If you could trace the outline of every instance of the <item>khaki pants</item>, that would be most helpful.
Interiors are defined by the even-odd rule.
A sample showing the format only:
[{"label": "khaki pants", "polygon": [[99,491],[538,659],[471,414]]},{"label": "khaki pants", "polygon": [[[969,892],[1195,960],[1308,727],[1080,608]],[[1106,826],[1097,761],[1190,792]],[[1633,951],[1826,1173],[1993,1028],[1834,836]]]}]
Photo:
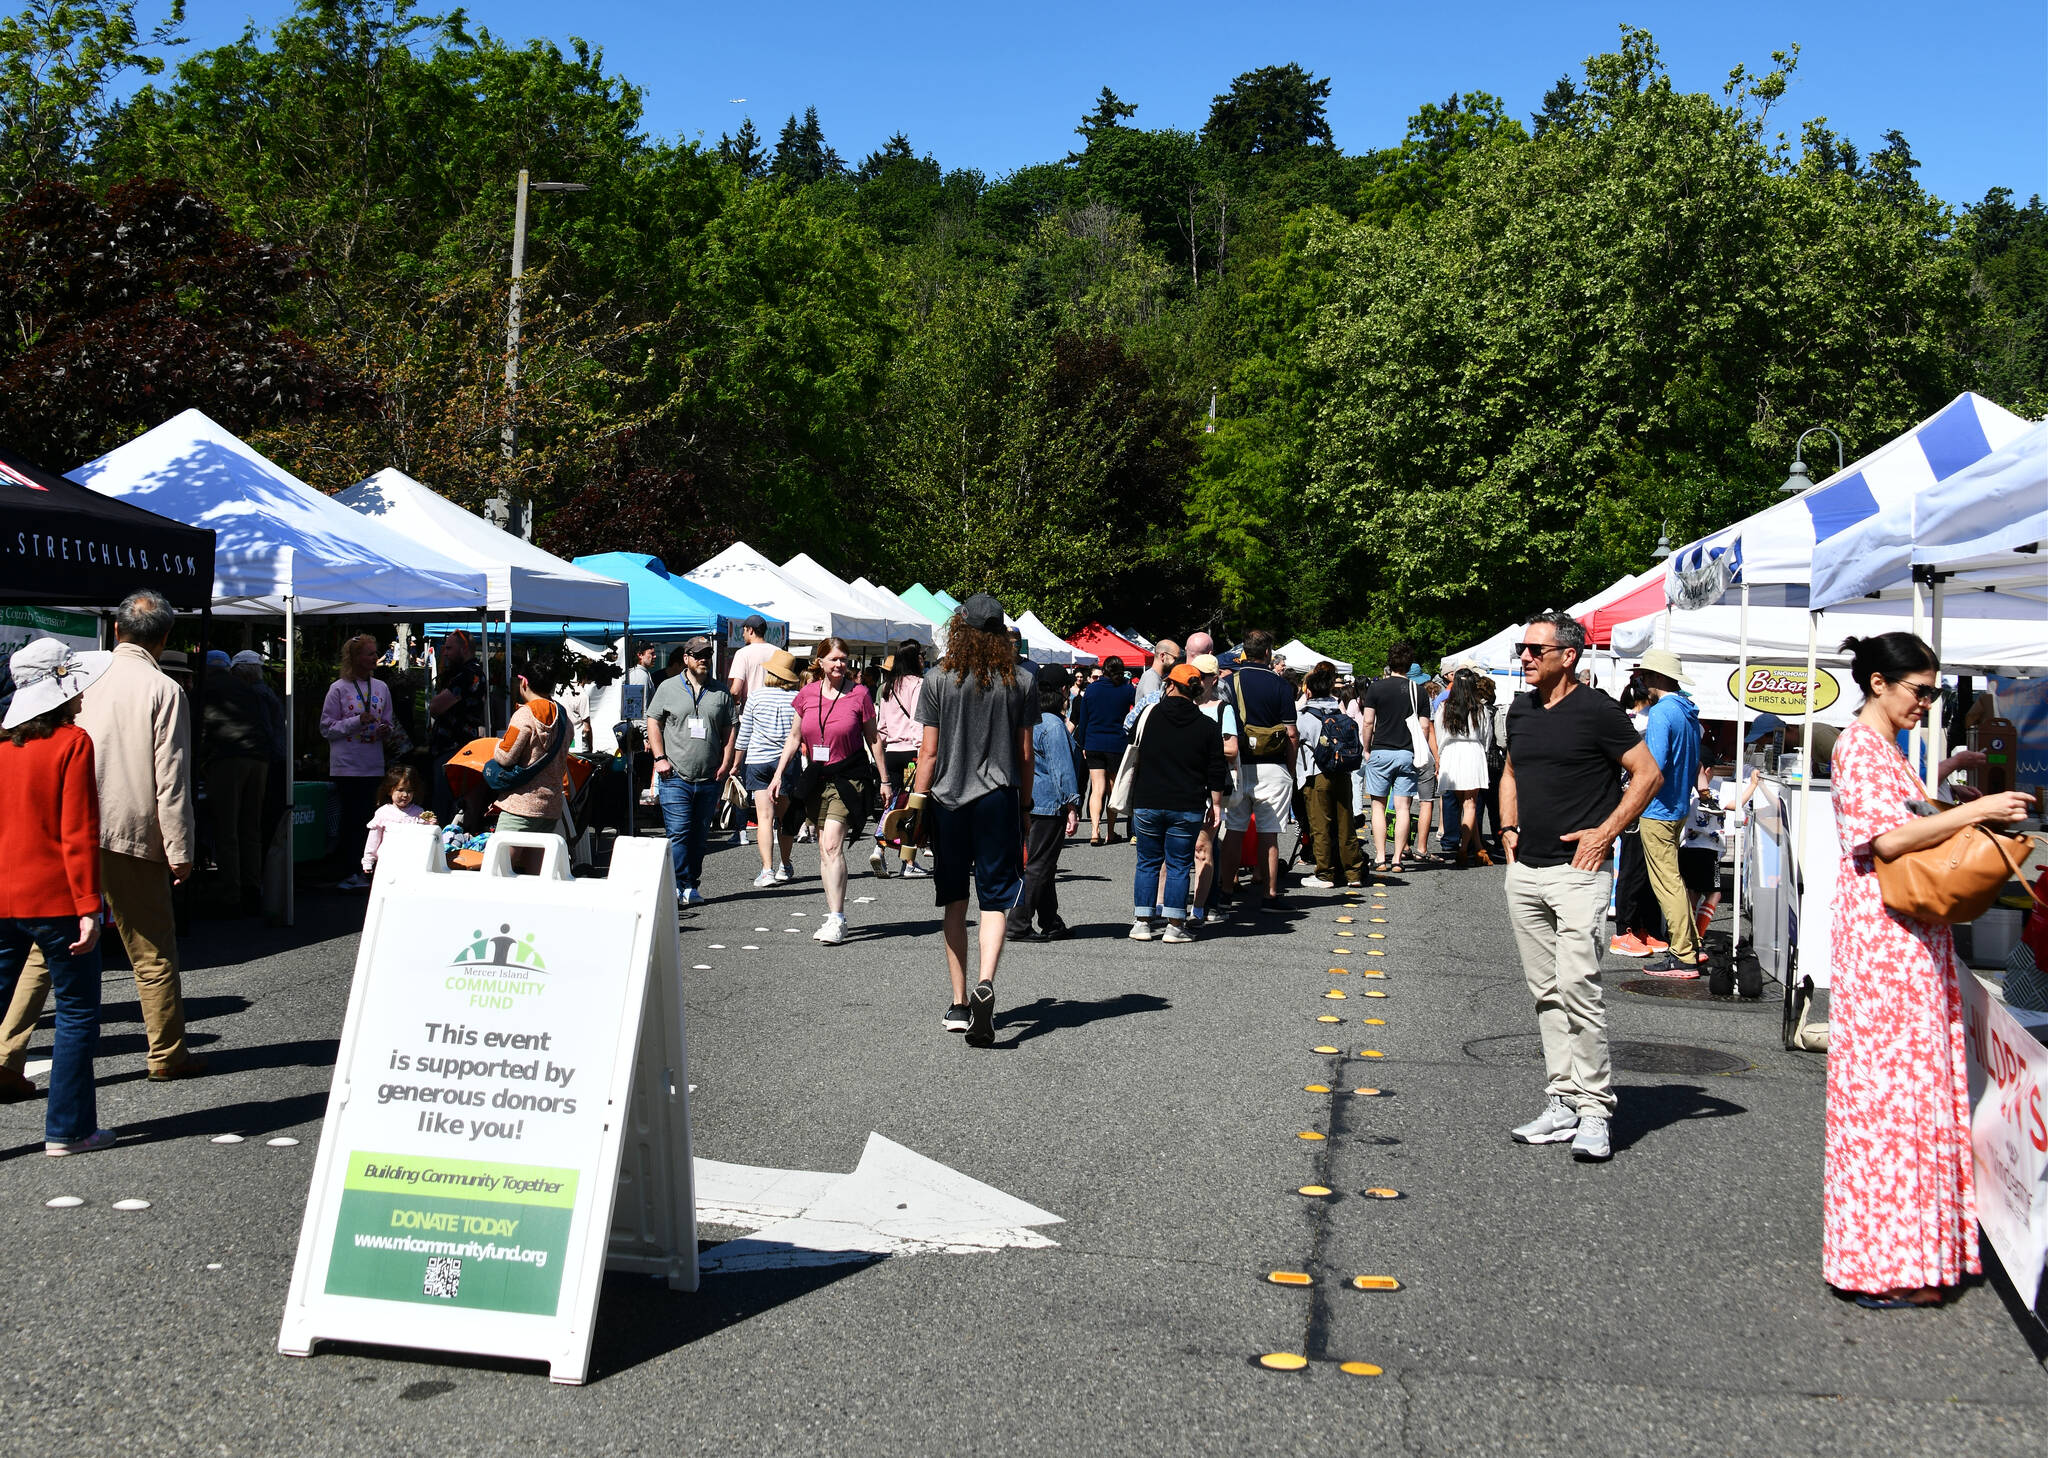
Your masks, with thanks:
[{"label": "khaki pants", "polygon": [[[147,1065],[151,1073],[170,1072],[190,1058],[186,1045],[169,870],[165,863],[104,850],[100,851],[101,888],[134,972],[148,1046]],[[38,950],[32,953],[18,980],[11,1005],[0,1025],[0,1065],[19,1073],[25,1065],[27,1045],[46,1002],[50,985],[48,968]]]},{"label": "khaki pants", "polygon": [[216,857],[223,889],[230,898],[256,892],[260,887],[266,846],[261,818],[267,786],[268,762],[257,758],[227,757],[214,760],[207,767],[208,803],[213,814]]},{"label": "khaki pants", "polygon": [[1366,880],[1362,848],[1354,832],[1350,776],[1317,773],[1303,789],[1317,876],[1336,885],[1351,884],[1364,885]]},{"label": "khaki pants", "polygon": [[1689,966],[1696,957],[1698,948],[1696,929],[1687,892],[1681,875],[1678,852],[1685,820],[1656,820],[1645,817],[1638,820],[1638,832],[1653,892],[1664,916],[1671,954]]},{"label": "khaki pants", "polygon": [[1598,935],[1610,895],[1610,875],[1605,871],[1581,871],[1568,864],[1536,869],[1515,861],[1506,871],[1506,900],[1527,983],[1535,1001],[1550,1095],[1563,1099],[1582,1115],[1610,1117],[1615,1105],[1600,975]]}]

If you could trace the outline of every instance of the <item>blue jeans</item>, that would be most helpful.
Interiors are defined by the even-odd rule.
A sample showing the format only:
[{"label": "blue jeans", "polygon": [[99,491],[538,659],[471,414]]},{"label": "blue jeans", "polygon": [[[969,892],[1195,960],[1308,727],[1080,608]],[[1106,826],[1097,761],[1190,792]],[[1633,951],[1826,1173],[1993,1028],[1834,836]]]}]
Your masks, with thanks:
[{"label": "blue jeans", "polygon": [[696,889],[699,883],[704,852],[710,827],[717,811],[721,786],[717,780],[691,782],[671,775],[657,777],[658,800],[670,846],[672,863],[678,890]]},{"label": "blue jeans", "polygon": [[[1189,917],[1195,844],[1204,818],[1201,810],[1174,810],[1154,808],[1135,808],[1130,819],[1137,855],[1134,889],[1134,919],[1143,920],[1159,915],[1177,921]],[[1162,907],[1155,909],[1152,897],[1158,889],[1162,860],[1167,874]]]},{"label": "blue jeans", "polygon": [[77,917],[53,919],[0,919],[0,1007],[9,1003],[32,943],[42,949],[49,971],[55,1006],[54,1052],[46,1109],[45,1140],[66,1141],[86,1138],[97,1130],[96,1090],[93,1063],[100,1030],[101,954],[97,944],[89,954],[73,955],[68,949],[78,933]]}]

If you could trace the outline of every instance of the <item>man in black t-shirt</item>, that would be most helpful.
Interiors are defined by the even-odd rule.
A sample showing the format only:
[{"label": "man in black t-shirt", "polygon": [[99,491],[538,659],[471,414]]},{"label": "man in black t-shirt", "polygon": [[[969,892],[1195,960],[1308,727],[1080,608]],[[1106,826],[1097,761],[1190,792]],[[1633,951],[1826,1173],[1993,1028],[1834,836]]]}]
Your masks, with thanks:
[{"label": "man in black t-shirt", "polygon": [[[1239,724],[1239,780],[1236,794],[1226,805],[1221,860],[1226,875],[1234,879],[1246,833],[1256,835],[1264,898],[1260,909],[1282,910],[1278,838],[1292,819],[1295,763],[1299,746],[1294,689],[1271,668],[1273,634],[1257,629],[1245,635],[1241,660],[1228,688],[1219,692],[1235,710]],[[1254,728],[1278,731],[1260,736],[1265,748],[1253,748]]]},{"label": "man in black t-shirt", "polygon": [[[1411,811],[1419,789],[1410,720],[1418,711],[1417,687],[1408,675],[1415,656],[1408,642],[1398,640],[1390,646],[1386,673],[1369,685],[1360,699],[1367,755],[1364,768],[1376,872],[1401,871],[1409,835]],[[1391,858],[1385,844],[1385,811],[1390,797],[1395,805],[1395,829]],[[1427,848],[1418,841],[1416,848],[1418,856]]]},{"label": "man in black t-shirt", "polygon": [[1527,982],[1535,1000],[1547,1071],[1548,1106],[1536,1119],[1513,1130],[1514,1140],[1532,1145],[1572,1140],[1574,1158],[1593,1162],[1611,1157],[1609,1123],[1615,1103],[1599,971],[1599,927],[1610,898],[1609,850],[1621,830],[1636,819],[1662,782],[1654,757],[1613,699],[1580,684],[1575,674],[1586,640],[1582,625],[1564,613],[1545,612],[1531,620],[1517,649],[1531,690],[1517,697],[1508,713],[1509,751],[1499,790],[1503,845],[1509,858],[1505,895]]}]

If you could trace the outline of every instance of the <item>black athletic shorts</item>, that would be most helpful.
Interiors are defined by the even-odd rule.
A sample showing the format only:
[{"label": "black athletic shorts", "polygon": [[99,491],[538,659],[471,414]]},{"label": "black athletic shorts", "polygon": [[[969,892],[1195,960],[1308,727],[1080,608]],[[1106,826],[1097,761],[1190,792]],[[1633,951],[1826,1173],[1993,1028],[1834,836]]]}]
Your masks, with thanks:
[{"label": "black athletic shorts", "polygon": [[1084,759],[1086,767],[1091,770],[1103,770],[1113,776],[1120,767],[1122,756],[1121,752],[1096,751],[1084,751]]},{"label": "black athletic shorts", "polygon": [[1682,882],[1689,891],[1698,894],[1708,894],[1718,889],[1720,881],[1719,855],[1715,850],[1704,848],[1680,848],[1678,856]]}]

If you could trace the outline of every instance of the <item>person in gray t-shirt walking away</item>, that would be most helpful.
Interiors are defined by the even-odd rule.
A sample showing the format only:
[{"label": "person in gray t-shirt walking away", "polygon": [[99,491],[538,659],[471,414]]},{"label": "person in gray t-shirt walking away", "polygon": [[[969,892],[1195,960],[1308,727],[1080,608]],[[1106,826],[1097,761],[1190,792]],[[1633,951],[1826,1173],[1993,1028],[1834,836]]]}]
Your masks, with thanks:
[{"label": "person in gray t-shirt walking away", "polygon": [[[980,1048],[993,1045],[994,979],[1005,941],[1007,914],[1018,902],[1023,884],[1019,789],[1028,794],[1033,779],[1032,730],[1039,716],[1035,675],[1018,661],[1007,634],[1001,605],[988,594],[976,593],[960,606],[949,624],[946,657],[922,681],[918,712],[922,733],[914,791],[908,804],[926,809],[920,820],[933,845],[936,903],[943,909],[945,946],[952,996],[943,1024]],[[979,978],[970,996],[967,986],[966,905],[970,875],[977,885],[980,913]]]}]

